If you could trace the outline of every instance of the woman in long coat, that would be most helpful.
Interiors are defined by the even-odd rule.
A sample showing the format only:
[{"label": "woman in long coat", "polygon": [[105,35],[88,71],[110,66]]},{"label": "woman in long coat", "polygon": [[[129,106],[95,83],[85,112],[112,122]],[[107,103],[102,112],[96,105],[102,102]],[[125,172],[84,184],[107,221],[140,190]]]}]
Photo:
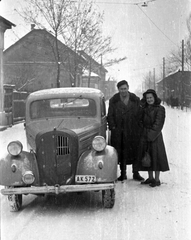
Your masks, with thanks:
[{"label": "woman in long coat", "polygon": [[[149,184],[151,187],[160,186],[160,181],[159,177],[160,175],[160,171],[164,172],[169,170],[169,167],[165,147],[163,139],[162,130],[165,120],[165,108],[160,105],[161,101],[158,97],[156,93],[153,89],[149,89],[143,94],[143,98],[141,101],[143,109],[142,111],[141,118],[142,131],[139,149],[138,150],[138,157],[137,170],[144,171],[148,171],[148,179],[140,184]],[[143,167],[141,161],[147,148],[149,146],[149,153],[151,157],[151,167]],[[153,172],[155,172],[155,177],[154,179]]]}]

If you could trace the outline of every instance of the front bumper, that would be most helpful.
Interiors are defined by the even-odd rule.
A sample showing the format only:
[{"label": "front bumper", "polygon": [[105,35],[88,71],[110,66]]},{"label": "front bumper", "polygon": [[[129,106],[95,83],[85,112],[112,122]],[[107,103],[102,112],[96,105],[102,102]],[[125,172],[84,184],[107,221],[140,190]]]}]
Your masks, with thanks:
[{"label": "front bumper", "polygon": [[17,194],[45,194],[52,193],[57,194],[71,192],[76,192],[93,191],[104,190],[108,189],[112,189],[115,187],[115,183],[105,183],[103,184],[92,184],[74,185],[67,185],[61,186],[57,185],[53,186],[46,186],[34,187],[36,186],[29,187],[25,187],[9,188],[5,188],[1,190],[1,193],[4,195]]}]

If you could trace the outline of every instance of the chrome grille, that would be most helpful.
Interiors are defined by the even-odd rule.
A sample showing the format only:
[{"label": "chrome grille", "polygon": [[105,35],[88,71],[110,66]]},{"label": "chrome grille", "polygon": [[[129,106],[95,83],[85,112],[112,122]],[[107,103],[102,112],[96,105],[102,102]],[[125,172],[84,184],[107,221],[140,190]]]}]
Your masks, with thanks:
[{"label": "chrome grille", "polygon": [[57,155],[60,156],[66,155],[70,154],[69,143],[69,138],[67,137],[61,136],[57,136],[57,145],[56,147],[57,151]]}]

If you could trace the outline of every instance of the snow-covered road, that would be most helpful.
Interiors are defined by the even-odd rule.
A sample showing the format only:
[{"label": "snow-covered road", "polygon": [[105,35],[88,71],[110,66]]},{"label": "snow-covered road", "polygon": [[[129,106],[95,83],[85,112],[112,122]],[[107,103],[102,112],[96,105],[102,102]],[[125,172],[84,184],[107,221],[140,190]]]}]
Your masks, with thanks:
[{"label": "snow-covered road", "polygon": [[[116,202],[113,209],[103,209],[101,203],[101,193],[86,193],[81,195],[73,194],[68,194],[61,199],[57,205],[49,199],[36,197],[31,195],[24,197],[23,209],[17,213],[9,212],[8,204],[4,196],[0,195],[1,205],[1,240],[39,240],[46,239],[51,240],[55,239],[66,240],[131,240],[163,240],[167,239],[178,240],[191,240],[191,227],[190,229],[191,217],[191,150],[190,146],[191,140],[191,113],[166,107],[166,120],[163,134],[170,166],[170,172],[161,173],[161,180],[162,184],[160,187],[152,188],[142,185],[138,182],[132,180],[131,166],[128,167],[128,179],[124,184],[120,182],[116,184]],[[25,142],[24,146],[26,149],[26,143],[23,128],[23,124],[19,124],[0,133],[1,149],[0,157],[6,149],[7,143],[11,140],[19,139]],[[147,173],[141,173],[146,179]]]}]

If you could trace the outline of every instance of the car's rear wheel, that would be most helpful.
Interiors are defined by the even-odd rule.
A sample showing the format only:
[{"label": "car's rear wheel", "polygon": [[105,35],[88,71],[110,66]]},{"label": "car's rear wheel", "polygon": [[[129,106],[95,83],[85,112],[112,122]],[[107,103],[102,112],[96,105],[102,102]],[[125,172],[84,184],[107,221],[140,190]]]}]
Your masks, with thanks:
[{"label": "car's rear wheel", "polygon": [[16,212],[20,210],[22,206],[22,194],[11,194],[13,195],[8,195],[8,199],[9,203],[11,209],[10,210],[14,212]]},{"label": "car's rear wheel", "polygon": [[102,199],[103,207],[106,208],[112,208],[114,206],[115,200],[115,190],[113,189],[105,189],[107,190],[102,190]]}]

